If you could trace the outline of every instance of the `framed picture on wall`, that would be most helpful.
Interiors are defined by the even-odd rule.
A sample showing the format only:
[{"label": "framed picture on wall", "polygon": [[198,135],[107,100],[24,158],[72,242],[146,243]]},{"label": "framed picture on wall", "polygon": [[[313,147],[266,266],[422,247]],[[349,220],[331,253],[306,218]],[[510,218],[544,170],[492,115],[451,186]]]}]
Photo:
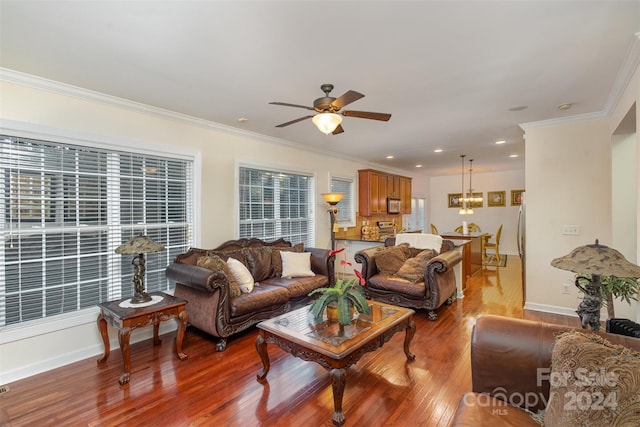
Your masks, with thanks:
[{"label": "framed picture on wall", "polygon": [[462,194],[460,193],[449,193],[448,196],[448,207],[451,208],[460,208],[462,204],[461,197],[462,199]]},{"label": "framed picture on wall", "polygon": [[487,198],[487,207],[506,207],[506,191],[489,191]]},{"label": "framed picture on wall", "polygon": [[526,190],[522,189],[517,189],[519,190],[511,190],[511,206],[518,206],[522,204],[522,193]]},{"label": "framed picture on wall", "polygon": [[475,208],[482,208],[483,206],[484,201],[483,194],[482,192],[473,192],[472,194],[468,194],[468,198],[469,197],[476,200],[474,200],[468,203],[468,207]]}]

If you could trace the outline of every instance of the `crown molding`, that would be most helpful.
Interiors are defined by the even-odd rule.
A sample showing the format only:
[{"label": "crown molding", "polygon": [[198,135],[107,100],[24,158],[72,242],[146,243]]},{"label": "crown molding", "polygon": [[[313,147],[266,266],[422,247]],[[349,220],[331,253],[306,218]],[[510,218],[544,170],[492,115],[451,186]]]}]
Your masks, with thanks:
[{"label": "crown molding", "polygon": [[[86,100],[129,110],[204,128],[223,132],[235,135],[244,136],[270,143],[340,159],[358,162],[368,166],[379,167],[383,165],[334,153],[327,153],[328,150],[300,144],[295,142],[229,126],[203,119],[113,96],[67,84],[5,68],[0,67],[0,81],[4,81],[79,99]],[[406,170],[401,172],[406,174]]]},{"label": "crown molding", "polygon": [[628,86],[640,63],[640,32],[634,34],[634,37],[626,55],[623,65],[617,76],[612,89],[602,111],[561,118],[519,124],[519,127],[525,131],[531,129],[548,127],[552,126],[576,123],[594,120],[609,119],[614,110]]},{"label": "crown molding", "polygon": [[519,127],[525,131],[530,129],[541,128],[559,125],[578,123],[590,121],[607,119],[608,115],[603,111],[598,111],[600,112],[588,113],[566,117],[533,122],[519,124]]},{"label": "crown molding", "polygon": [[619,72],[604,108],[604,109],[608,118],[612,113],[618,105],[625,91],[628,87],[640,63],[640,32],[634,34],[633,40],[629,48],[622,67]]}]

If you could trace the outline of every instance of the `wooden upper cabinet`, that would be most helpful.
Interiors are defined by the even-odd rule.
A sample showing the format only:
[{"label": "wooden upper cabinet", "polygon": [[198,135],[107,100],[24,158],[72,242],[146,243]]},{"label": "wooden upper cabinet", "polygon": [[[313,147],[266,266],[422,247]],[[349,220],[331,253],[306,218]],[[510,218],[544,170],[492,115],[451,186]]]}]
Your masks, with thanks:
[{"label": "wooden upper cabinet", "polygon": [[394,175],[379,171],[368,169],[358,171],[359,205],[359,215],[364,216],[368,216],[387,213],[387,197],[399,197],[401,200],[401,213],[411,213],[411,178]]},{"label": "wooden upper cabinet", "polygon": [[401,208],[401,214],[411,214],[412,186],[412,179],[410,178],[401,177],[399,184],[400,188]]}]

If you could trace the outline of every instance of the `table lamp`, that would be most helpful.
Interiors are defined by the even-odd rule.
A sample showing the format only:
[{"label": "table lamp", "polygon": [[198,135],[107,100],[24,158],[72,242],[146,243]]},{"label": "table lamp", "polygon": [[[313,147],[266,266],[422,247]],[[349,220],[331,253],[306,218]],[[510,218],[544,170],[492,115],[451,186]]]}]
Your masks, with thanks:
[{"label": "table lamp", "polygon": [[577,312],[581,319],[582,328],[586,329],[588,324],[594,330],[600,330],[600,311],[602,304],[601,277],[613,276],[623,278],[640,278],[640,267],[626,260],[622,254],[614,249],[600,244],[596,238],[595,244],[586,245],[576,248],[567,255],[552,260],[551,265],[557,268],[574,272],[579,275],[589,274],[592,278],[587,285],[583,287],[579,284],[579,279],[587,279],[583,277],[576,277],[575,284],[586,296],[579,305]]},{"label": "table lamp", "polygon": [[135,294],[131,299],[131,303],[138,304],[151,301],[152,299],[145,291],[144,283],[145,269],[145,262],[144,253],[150,253],[161,252],[166,248],[162,245],[158,244],[154,240],[147,236],[140,235],[132,238],[117,248],[114,253],[121,254],[136,254],[131,262],[134,267],[134,272],[133,281]]}]

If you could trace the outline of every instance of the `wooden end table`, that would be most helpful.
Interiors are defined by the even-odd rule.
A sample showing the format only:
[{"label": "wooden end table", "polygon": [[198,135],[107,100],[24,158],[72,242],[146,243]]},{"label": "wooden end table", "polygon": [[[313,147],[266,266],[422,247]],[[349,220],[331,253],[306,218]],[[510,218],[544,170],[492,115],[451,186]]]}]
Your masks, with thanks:
[{"label": "wooden end table", "polygon": [[177,355],[180,360],[186,360],[188,356],[182,351],[182,344],[188,320],[188,313],[184,311],[187,301],[162,292],[151,292],[150,296],[155,299],[162,298],[161,300],[150,305],[129,307],[126,303],[131,299],[127,298],[114,301],[99,303],[100,313],[97,320],[99,330],[103,340],[105,350],[103,356],[96,362],[99,366],[105,364],[110,354],[110,346],[108,334],[107,323],[119,329],[119,342],[124,364],[124,371],[118,380],[121,385],[128,383],[130,379],[130,333],[135,329],[153,324],[153,333],[154,345],[159,345],[161,341],[158,336],[159,322],[176,317],[179,321],[178,332],[176,338],[176,347]]},{"label": "wooden end table", "polygon": [[381,347],[397,332],[405,330],[404,352],[408,360],[415,360],[415,355],[408,350],[416,328],[413,318],[414,310],[373,301],[368,301],[371,311],[369,315],[360,314],[350,325],[340,328],[337,322],[328,322],[316,323],[310,312],[310,305],[260,323],[256,326],[260,329],[255,345],[263,364],[263,370],[256,376],[259,382],[264,383],[270,368],[267,343],[275,344],[285,351],[304,360],[318,363],[330,372],[334,402],[333,424],[340,426],[346,420],[341,406],[346,382],[346,372],[348,367],[354,364],[365,354]]}]

